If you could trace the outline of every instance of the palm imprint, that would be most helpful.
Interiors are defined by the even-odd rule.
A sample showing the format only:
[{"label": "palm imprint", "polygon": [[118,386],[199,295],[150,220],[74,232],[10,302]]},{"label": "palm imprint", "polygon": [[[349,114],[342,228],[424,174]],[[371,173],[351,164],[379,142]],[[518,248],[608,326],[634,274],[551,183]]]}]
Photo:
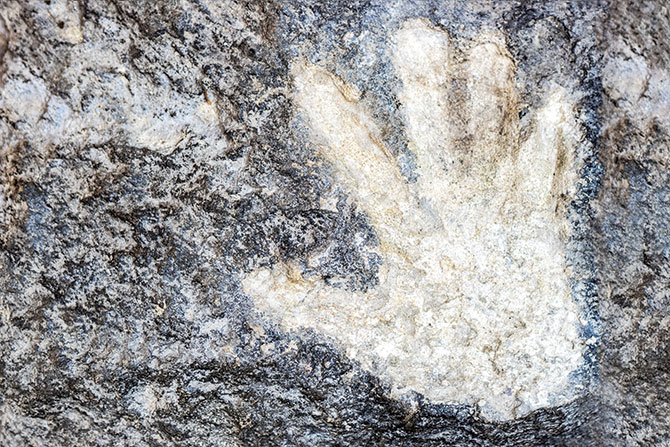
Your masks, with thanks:
[{"label": "palm imprint", "polygon": [[283,264],[249,273],[242,286],[260,310],[280,322],[285,329],[313,328],[335,340],[364,367],[389,380],[398,395],[412,389],[437,402],[461,402],[479,404],[489,418],[509,419],[543,406],[563,403],[575,396],[569,375],[583,363],[583,344],[579,337],[579,308],[571,298],[564,246],[570,228],[562,206],[577,180],[574,150],[580,138],[573,103],[565,91],[557,86],[547,94],[542,105],[521,126],[518,109],[520,101],[515,86],[515,66],[500,36],[491,32],[465,44],[464,53],[458,52],[447,34],[418,19],[407,22],[394,36],[392,59],[401,84],[398,100],[402,103],[408,145],[416,156],[418,181],[410,182],[402,175],[393,156],[382,142],[380,129],[360,101],[357,90],[315,65],[296,60],[292,72],[295,83],[295,102],[303,112],[321,156],[329,162],[336,180],[368,215],[378,237],[383,261],[378,286],[366,292],[353,292],[329,285],[320,278],[304,278],[296,265]]}]

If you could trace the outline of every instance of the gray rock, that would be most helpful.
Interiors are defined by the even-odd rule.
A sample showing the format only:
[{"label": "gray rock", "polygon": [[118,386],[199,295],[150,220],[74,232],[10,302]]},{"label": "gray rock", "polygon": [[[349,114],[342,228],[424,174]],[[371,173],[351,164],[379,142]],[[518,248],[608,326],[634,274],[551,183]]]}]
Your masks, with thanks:
[{"label": "gray rock", "polygon": [[[670,408],[665,397],[670,381],[670,118],[670,11],[664,2],[543,1],[270,1],[0,0],[0,444],[9,446],[98,445],[338,446],[343,445],[670,445]],[[341,181],[296,102],[295,61],[301,60],[336,78],[377,129],[376,137],[407,185],[421,185],[421,161],[411,143],[398,71],[393,62],[393,31],[416,19],[454,41],[454,58],[467,68],[474,43],[489,35],[514,64],[514,80],[513,107],[507,105],[521,140],[530,139],[540,123],[536,117],[557,85],[569,93],[576,114],[574,156],[580,165],[573,192],[553,197],[557,215],[568,218],[565,260],[570,269],[569,295],[578,310],[582,365],[570,375],[570,391],[508,417],[492,418],[476,400],[489,397],[464,393],[459,403],[430,397],[432,388],[396,393],[394,378],[383,361],[350,354],[348,344],[315,323],[294,328],[265,310],[243,285],[256,272],[297,265],[296,278],[343,291],[353,309],[365,306],[353,299],[384,289],[384,235],[373,215]],[[471,129],[467,111],[476,109],[469,76],[452,75],[447,100],[461,153],[472,153],[487,132]],[[429,203],[419,207],[432,217]]]}]

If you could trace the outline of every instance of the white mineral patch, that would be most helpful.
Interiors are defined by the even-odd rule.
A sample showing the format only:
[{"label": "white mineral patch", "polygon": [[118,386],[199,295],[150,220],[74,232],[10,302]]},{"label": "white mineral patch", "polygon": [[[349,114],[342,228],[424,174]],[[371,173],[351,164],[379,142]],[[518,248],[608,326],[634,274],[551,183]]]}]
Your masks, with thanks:
[{"label": "white mineral patch", "polygon": [[670,79],[664,70],[649,67],[645,58],[632,50],[628,45],[619,41],[612,44],[612,49],[616,49],[620,55],[607,57],[603,70],[603,85],[611,99],[617,102],[617,106],[622,108],[634,121],[637,126],[644,128],[649,120],[653,118],[661,125],[670,127]]},{"label": "white mineral patch", "polygon": [[[390,381],[397,396],[412,389],[437,402],[465,402],[480,405],[490,419],[510,419],[544,406],[562,404],[574,397],[568,376],[583,363],[583,344],[578,335],[578,307],[571,298],[565,261],[565,239],[570,227],[558,207],[561,195],[571,195],[578,167],[573,153],[579,138],[573,102],[559,86],[547,96],[543,106],[532,113],[532,133],[521,141],[514,64],[501,39],[491,33],[470,44],[467,57],[456,60],[449,36],[418,20],[409,22],[395,34],[393,60],[403,86],[398,98],[403,102],[408,141],[417,158],[419,181],[411,184],[403,178],[392,155],[381,142],[380,130],[359,101],[358,91],[317,66],[296,62],[293,70],[296,104],[302,109],[323,157],[331,164],[334,176],[369,216],[379,238],[383,262],[377,287],[363,294],[329,286],[320,278],[304,278],[296,265],[283,265],[254,271],[243,280],[243,287],[261,310],[279,321],[286,329],[315,328],[340,343],[360,364]],[[452,89],[456,79],[466,79],[459,98]],[[465,115],[468,128],[453,124]]]},{"label": "white mineral patch", "polygon": [[151,386],[139,386],[134,388],[129,397],[129,403],[128,407],[130,410],[143,417],[148,417],[154,414],[158,405],[158,400],[154,390]]},{"label": "white mineral patch", "polygon": [[130,146],[155,151],[165,156],[190,139],[211,138],[210,149],[212,153],[225,151],[226,147],[225,139],[221,138],[221,128],[215,103],[202,97],[182,96],[167,86],[156,87],[144,79],[128,80],[129,72],[123,65],[118,52],[86,42],[75,46],[76,55],[64,76],[79,80],[91,76],[88,61],[95,60],[95,68],[108,74],[103,81],[75,84],[70,91],[71,99],[67,101],[49,91],[44,81],[34,76],[21,60],[9,59],[6,63],[7,73],[4,86],[0,94],[0,111],[18,123],[20,131],[31,132],[37,147],[43,148],[75,141],[93,144],[103,144],[109,141],[124,142]]}]

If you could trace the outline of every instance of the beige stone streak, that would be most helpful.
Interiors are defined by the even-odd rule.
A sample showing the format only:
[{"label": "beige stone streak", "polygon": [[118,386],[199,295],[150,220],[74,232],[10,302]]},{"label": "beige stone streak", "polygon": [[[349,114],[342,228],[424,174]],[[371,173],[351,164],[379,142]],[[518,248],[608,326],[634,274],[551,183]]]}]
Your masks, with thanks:
[{"label": "beige stone streak", "polygon": [[401,229],[414,228],[418,234],[424,225],[420,219],[421,212],[413,196],[413,192],[403,178],[392,155],[382,143],[379,128],[367,115],[358,101],[358,92],[340,79],[316,66],[298,62],[292,69],[295,88],[295,103],[304,111],[320,147],[319,153],[332,164],[338,181],[356,198],[357,202],[372,220],[380,239],[388,250],[406,252],[405,248],[417,243],[417,239]]},{"label": "beige stone streak", "polygon": [[451,150],[453,146],[453,127],[459,123],[453,123],[453,115],[450,111],[447,91],[452,75],[453,67],[451,42],[447,35],[432,28],[422,20],[409,21],[394,37],[393,54],[393,63],[404,88],[398,93],[406,118],[406,126],[410,149],[415,153],[421,175],[419,181],[423,190],[434,190],[434,186],[443,186],[447,179],[446,170],[451,169],[457,161],[455,155]]}]

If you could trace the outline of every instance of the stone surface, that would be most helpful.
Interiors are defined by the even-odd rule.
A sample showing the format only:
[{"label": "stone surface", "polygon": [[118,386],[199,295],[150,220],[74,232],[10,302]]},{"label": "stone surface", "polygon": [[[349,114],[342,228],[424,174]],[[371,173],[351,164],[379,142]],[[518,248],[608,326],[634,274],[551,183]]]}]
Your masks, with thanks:
[{"label": "stone surface", "polygon": [[670,383],[670,236],[668,155],[670,147],[670,12],[664,2],[515,1],[270,1],[0,0],[0,445],[324,445],[664,445],[670,442],[670,409],[664,397]]},{"label": "stone surface", "polygon": [[[365,292],[353,292],[313,277],[304,277],[298,264],[258,270],[243,279],[243,288],[260,310],[283,322],[286,329],[315,328],[342,343],[350,357],[389,378],[396,392],[414,390],[437,402],[479,404],[489,418],[508,419],[545,406],[571,400],[576,392],[569,376],[583,364],[584,343],[579,336],[579,312],[576,301],[571,298],[565,248],[570,230],[564,204],[574,198],[581,161],[576,154],[582,136],[576,121],[575,104],[559,86],[552,86],[529,124],[533,130],[520,142],[519,100],[514,83],[514,65],[500,36],[484,35],[469,43],[460,63],[447,34],[419,19],[403,23],[392,39],[393,64],[401,82],[399,95],[410,149],[416,158],[414,185],[405,180],[382,137],[379,127],[360,104],[361,93],[318,66],[296,61],[291,71],[295,86],[294,102],[301,108],[320,146],[319,154],[330,163],[335,180],[368,216],[378,239],[380,256],[379,283]],[[307,258],[305,267],[317,266],[331,247],[326,247]],[[467,84],[463,92],[452,86],[460,82]]]}]

